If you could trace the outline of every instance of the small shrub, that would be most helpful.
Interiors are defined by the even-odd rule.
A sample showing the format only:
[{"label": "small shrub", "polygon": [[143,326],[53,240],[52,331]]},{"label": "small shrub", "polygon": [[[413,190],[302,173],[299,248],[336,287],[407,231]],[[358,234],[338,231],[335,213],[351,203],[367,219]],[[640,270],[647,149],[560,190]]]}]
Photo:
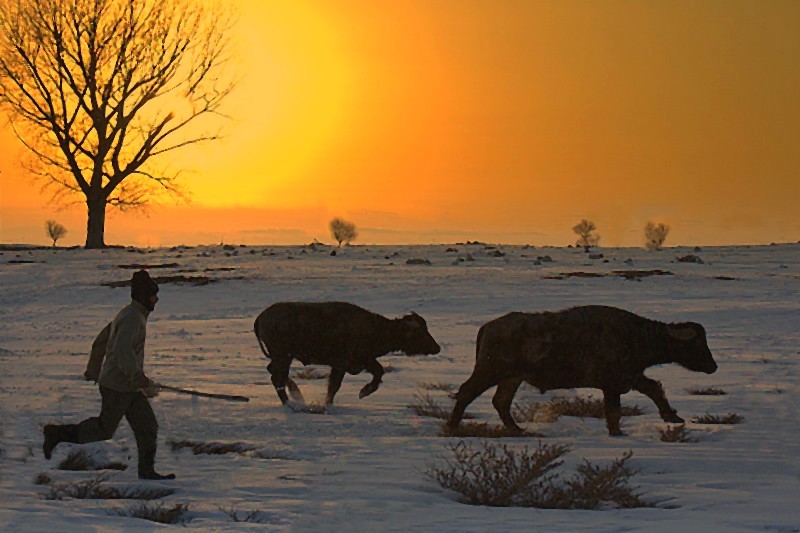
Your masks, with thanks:
[{"label": "small shrub", "polygon": [[449,412],[438,405],[430,395],[426,393],[422,394],[418,393],[414,394],[415,402],[407,405],[406,407],[412,410],[417,416],[431,417],[446,420],[449,416]]},{"label": "small shrub", "polygon": [[[514,402],[513,414],[516,420],[524,422],[541,422],[552,423],[562,416],[573,416],[583,418],[605,418],[604,405],[603,400],[590,397],[585,398],[577,396],[573,397],[566,397],[559,396],[551,398],[547,403],[528,401]],[[634,406],[622,406],[622,416],[638,416],[643,414],[643,409],[635,404]]]},{"label": "small shrub", "polygon": [[452,454],[452,459],[447,459],[442,467],[430,466],[426,474],[444,488],[455,491],[462,495],[462,502],[473,505],[484,505],[501,507],[525,505],[528,501],[541,499],[555,475],[552,471],[564,462],[559,459],[569,451],[568,447],[559,445],[549,445],[540,443],[537,449],[530,451],[527,446],[518,452],[503,445],[485,442],[474,445],[461,441],[447,447]]},{"label": "small shrub", "polygon": [[310,414],[327,414],[328,404],[313,401],[307,404],[293,402],[285,404],[288,406],[295,412]]},{"label": "small shrub", "polygon": [[691,389],[687,391],[693,395],[708,395],[715,396],[724,395],[728,394],[723,390],[718,388],[710,387],[702,389]]},{"label": "small shrub", "polygon": [[512,429],[507,428],[503,425],[493,425],[483,422],[462,422],[457,428],[450,428],[445,421],[442,425],[441,436],[446,437],[458,437],[463,438],[472,437],[493,438],[526,437],[541,437],[538,433],[525,431],[521,433]]},{"label": "small shrub", "polygon": [[690,443],[697,442],[699,440],[690,436],[690,431],[686,430],[685,425],[681,424],[676,426],[668,426],[666,429],[660,430],[660,440],[663,442],[675,442]]},{"label": "small shrub", "polygon": [[604,467],[597,466],[585,459],[583,464],[577,468],[577,474],[562,487],[558,487],[550,493],[549,498],[542,503],[548,508],[565,509],[599,509],[603,504],[612,503],[618,508],[637,508],[651,506],[638,495],[638,489],[630,487],[628,483],[631,477],[638,472],[627,467],[627,461],[633,456],[632,451],[628,451],[620,458],[613,461],[611,465]]},{"label": "small shrub", "polygon": [[240,442],[230,443],[187,441],[189,440],[177,441],[169,441],[172,450],[175,451],[185,448],[190,448],[194,455],[220,455],[232,453],[242,454],[242,453],[256,450],[256,447]]},{"label": "small shrub", "polygon": [[656,251],[661,250],[663,244],[670,230],[669,226],[663,223],[656,224],[650,221],[646,225],[644,230],[645,238],[645,247],[647,250]]},{"label": "small shrub", "polygon": [[239,512],[233,507],[227,509],[220,507],[218,508],[224,513],[234,522],[262,523],[265,518],[260,510],[253,510],[249,512],[244,512],[243,516],[239,516]]},{"label": "small shrub", "polygon": [[737,424],[743,421],[744,417],[735,413],[730,413],[726,415],[712,415],[708,413],[700,417],[697,417],[692,420],[694,423],[707,424]]},{"label": "small shrub", "polygon": [[122,471],[127,469],[127,465],[120,463],[112,463],[100,464],[83,449],[79,449],[70,452],[67,457],[60,462],[56,469],[71,471],[104,470],[102,469],[118,470]]},{"label": "small shrub", "polygon": [[345,220],[337,217],[330,221],[329,226],[331,234],[341,248],[342,243],[348,244],[358,236],[358,232],[354,223]]},{"label": "small shrub", "polygon": [[451,392],[455,390],[456,386],[452,384],[444,382],[421,382],[417,385],[422,389],[430,391],[436,391]]},{"label": "small shrub", "polygon": [[48,474],[44,473],[39,473],[34,479],[34,484],[37,485],[49,485],[52,481],[52,479]]},{"label": "small shrub", "polygon": [[178,503],[169,508],[162,502],[150,503],[144,502],[140,502],[123,509],[118,509],[114,512],[120,516],[144,519],[158,523],[169,524],[175,524],[188,522],[191,518],[188,514],[189,505],[184,503]]},{"label": "small shrub", "polygon": [[61,500],[65,498],[80,499],[122,499],[153,500],[162,498],[175,493],[175,489],[170,489],[155,487],[130,487],[122,489],[115,487],[104,486],[103,482],[109,478],[104,474],[91,479],[70,483],[51,484],[49,493],[45,495],[45,499],[52,500]]},{"label": "small shrub", "polygon": [[644,507],[650,504],[642,500],[636,489],[629,486],[628,481],[637,472],[627,467],[627,462],[633,455],[629,451],[606,467],[597,466],[586,460],[578,467],[577,472],[570,480],[559,484],[559,473],[555,470],[564,463],[561,458],[569,451],[568,446],[540,444],[533,451],[526,446],[517,452],[505,445],[486,442],[474,445],[461,441],[448,447],[453,456],[441,466],[431,466],[425,474],[444,488],[458,492],[463,503],[501,507],[513,506],[558,509],[596,509],[609,503],[622,508]]}]

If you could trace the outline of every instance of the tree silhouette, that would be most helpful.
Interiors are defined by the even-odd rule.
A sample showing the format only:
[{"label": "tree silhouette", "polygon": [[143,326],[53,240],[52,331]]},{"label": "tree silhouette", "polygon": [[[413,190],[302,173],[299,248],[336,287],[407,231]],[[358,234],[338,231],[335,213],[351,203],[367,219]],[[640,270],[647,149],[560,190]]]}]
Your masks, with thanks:
[{"label": "tree silhouette", "polygon": [[582,246],[587,253],[589,252],[591,247],[598,245],[601,236],[593,232],[597,229],[595,223],[586,219],[582,219],[579,223],[572,228],[573,232],[580,236],[576,242],[576,246]]},{"label": "tree silhouette", "polygon": [[53,242],[53,247],[56,247],[57,240],[63,237],[67,234],[67,229],[62,225],[54,220],[50,219],[52,220],[47,220],[45,225],[47,234]]},{"label": "tree silhouette", "polygon": [[332,236],[338,243],[341,248],[342,242],[348,244],[358,236],[358,232],[354,223],[352,223],[340,218],[334,218],[329,224]]},{"label": "tree silhouette", "polygon": [[87,207],[86,248],[104,247],[106,207],[129,208],[143,207],[158,191],[180,192],[175,181],[177,174],[153,168],[153,160],[172,150],[219,138],[219,131],[210,132],[208,120],[219,114],[219,106],[233,88],[233,82],[222,79],[229,44],[226,35],[232,20],[223,5],[187,0],[5,0],[0,3],[0,105],[9,115],[16,135],[30,152],[29,170],[34,178],[40,178],[53,187],[53,200],[84,200]]},{"label": "tree silhouette", "polygon": [[671,228],[663,223],[656,224],[649,221],[644,228],[645,240],[645,249],[657,251],[661,249]]}]

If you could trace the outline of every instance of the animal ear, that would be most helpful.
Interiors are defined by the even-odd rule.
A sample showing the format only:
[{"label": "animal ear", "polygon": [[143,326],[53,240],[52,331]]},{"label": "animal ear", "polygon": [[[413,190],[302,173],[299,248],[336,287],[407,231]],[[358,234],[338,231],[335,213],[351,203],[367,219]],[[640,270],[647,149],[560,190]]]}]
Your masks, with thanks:
[{"label": "animal ear", "polygon": [[686,327],[678,327],[668,326],[668,331],[669,335],[676,339],[684,341],[688,341],[693,339],[698,335],[694,328],[690,326]]},{"label": "animal ear", "polygon": [[414,328],[418,328],[421,327],[421,322],[420,324],[421,317],[417,314],[415,312],[411,312],[411,313],[403,317],[403,321],[407,323]]}]

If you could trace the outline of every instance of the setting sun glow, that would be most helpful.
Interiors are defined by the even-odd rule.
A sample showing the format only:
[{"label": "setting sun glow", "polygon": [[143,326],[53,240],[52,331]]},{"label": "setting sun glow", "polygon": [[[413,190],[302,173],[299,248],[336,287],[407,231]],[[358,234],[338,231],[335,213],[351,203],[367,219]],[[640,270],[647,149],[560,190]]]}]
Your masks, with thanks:
[{"label": "setting sun glow", "polygon": [[[359,243],[440,243],[471,239],[494,242],[566,245],[575,241],[571,227],[583,217],[595,221],[604,246],[640,246],[646,221],[666,222],[672,226],[669,244],[732,244],[800,240],[796,203],[800,195],[800,67],[800,3],[792,1],[641,2],[633,0],[586,2],[373,1],[351,0],[332,2],[239,0],[230,65],[240,81],[222,109],[230,119],[220,122],[225,139],[176,152],[159,164],[181,173],[190,200],[175,204],[168,196],[145,214],[111,214],[106,224],[106,242],[155,246],[204,243],[308,243],[314,238],[330,242],[326,223],[335,216],[344,216],[359,225]],[[59,245],[82,244],[85,230],[85,205],[58,212],[20,163],[25,151],[0,116],[0,242],[45,243],[44,219],[57,218],[71,231]]]}]

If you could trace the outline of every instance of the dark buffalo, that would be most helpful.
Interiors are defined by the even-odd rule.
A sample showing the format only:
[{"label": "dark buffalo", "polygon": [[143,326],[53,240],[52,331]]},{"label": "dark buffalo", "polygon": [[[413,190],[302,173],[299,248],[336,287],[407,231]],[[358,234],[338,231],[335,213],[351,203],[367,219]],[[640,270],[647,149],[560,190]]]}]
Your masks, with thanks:
[{"label": "dark buffalo", "polygon": [[603,390],[605,414],[609,435],[621,435],[619,424],[621,413],[620,396],[633,389],[645,394],[655,403],[663,420],[675,423],[684,422],[668,402],[660,383],[645,376],[643,371],[654,365],[677,363],[690,370],[712,374],[718,368],[708,347],[703,326],[692,322],[667,324],[647,319],[627,311],[607,306],[582,306],[555,312],[526,313],[513,312],[484,324],[478,331],[475,368],[471,376],[457,391],[455,406],[447,424],[454,428],[458,426],[468,405],[491,386],[498,385],[492,402],[506,427],[521,431],[510,412],[513,397],[522,382],[527,382],[544,392],[550,390],[588,387]]},{"label": "dark buffalo", "polygon": [[415,312],[397,319],[389,319],[350,303],[338,302],[305,303],[301,302],[282,302],[271,305],[255,319],[254,330],[260,346],[266,357],[271,360],[268,366],[272,382],[282,403],[287,403],[286,386],[295,399],[302,400],[299,388],[288,376],[292,359],[297,359],[305,365],[314,364],[327,365],[331,367],[325,404],[331,404],[341,385],[345,373],[358,374],[365,370],[373,375],[373,380],[362,388],[358,397],[363,398],[378,390],[384,370],[377,358],[393,351],[400,351],[410,355],[439,354],[440,348],[428,331],[425,320]]}]

